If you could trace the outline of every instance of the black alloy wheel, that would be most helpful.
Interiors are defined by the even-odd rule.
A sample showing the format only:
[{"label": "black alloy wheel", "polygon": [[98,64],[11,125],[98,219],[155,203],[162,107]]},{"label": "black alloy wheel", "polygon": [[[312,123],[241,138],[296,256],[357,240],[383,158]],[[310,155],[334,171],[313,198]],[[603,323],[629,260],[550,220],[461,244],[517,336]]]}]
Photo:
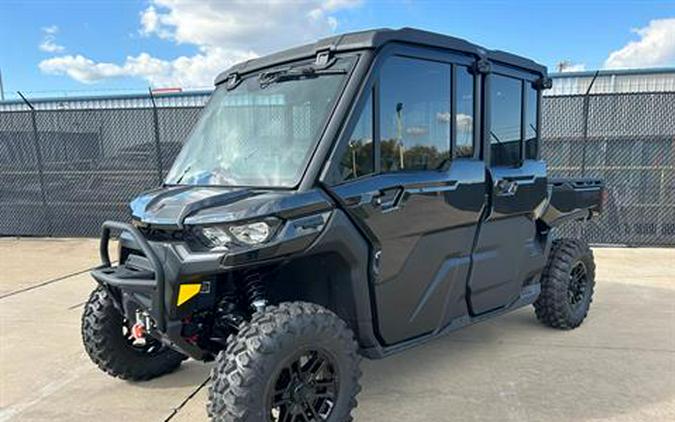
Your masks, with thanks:
[{"label": "black alloy wheel", "polygon": [[356,405],[356,396],[360,389],[359,382],[360,377],[358,347],[353,333],[344,321],[331,311],[317,304],[302,302],[284,302],[277,305],[271,305],[253,315],[250,321],[243,324],[239,332],[229,338],[227,348],[219,353],[212,371],[207,410],[212,422],[345,422],[352,420],[351,412]]},{"label": "black alloy wheel", "polygon": [[541,292],[534,305],[537,318],[543,323],[551,327],[565,330],[577,328],[584,320],[588,314],[593,297],[595,282],[595,265],[592,251],[583,240],[562,238],[553,241],[547,263],[540,280]]},{"label": "black alloy wheel", "polygon": [[290,359],[280,370],[268,398],[269,419],[274,422],[324,421],[328,419],[336,402],[339,390],[339,376],[336,370],[336,366],[331,356],[327,352],[316,350],[307,350],[300,353]]},{"label": "black alloy wheel", "polygon": [[570,272],[570,280],[568,290],[568,300],[571,306],[576,308],[584,300],[586,289],[588,282],[587,272],[585,264],[579,260]]}]

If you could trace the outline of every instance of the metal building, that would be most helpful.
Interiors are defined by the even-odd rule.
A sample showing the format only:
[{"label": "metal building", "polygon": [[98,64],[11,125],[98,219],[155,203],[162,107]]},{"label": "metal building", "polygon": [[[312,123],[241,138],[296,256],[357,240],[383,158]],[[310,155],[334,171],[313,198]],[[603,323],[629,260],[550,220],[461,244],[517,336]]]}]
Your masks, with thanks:
[{"label": "metal building", "polygon": [[[675,68],[657,68],[651,69],[603,70],[595,71],[573,72],[555,73],[550,75],[554,81],[552,89],[545,91],[544,95],[549,96],[594,94],[611,94],[657,92],[675,92]],[[590,93],[588,89],[592,82]]]},{"label": "metal building", "polygon": [[[27,95],[29,101],[36,110],[71,110],[94,109],[120,109],[153,108],[153,98],[157,108],[190,107],[202,107],[206,102],[211,92],[210,90],[199,90],[176,93],[158,94],[152,98],[148,93],[96,96],[81,96],[46,98],[33,98]],[[20,99],[0,101],[0,112],[23,111],[27,109],[26,103]]]}]

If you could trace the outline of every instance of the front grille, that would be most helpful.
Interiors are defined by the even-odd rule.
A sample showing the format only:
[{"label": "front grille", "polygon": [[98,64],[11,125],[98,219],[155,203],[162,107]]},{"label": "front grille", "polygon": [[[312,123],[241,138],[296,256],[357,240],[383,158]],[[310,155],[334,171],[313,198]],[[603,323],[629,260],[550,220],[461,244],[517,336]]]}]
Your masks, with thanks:
[{"label": "front grille", "polygon": [[185,241],[192,237],[189,234],[182,230],[170,230],[157,228],[147,227],[143,227],[138,229],[148,241]]},{"label": "front grille", "polygon": [[149,241],[154,242],[184,242],[192,251],[205,251],[209,249],[208,243],[197,234],[189,229],[167,229],[148,226],[143,227],[139,227],[139,230],[144,237]]}]

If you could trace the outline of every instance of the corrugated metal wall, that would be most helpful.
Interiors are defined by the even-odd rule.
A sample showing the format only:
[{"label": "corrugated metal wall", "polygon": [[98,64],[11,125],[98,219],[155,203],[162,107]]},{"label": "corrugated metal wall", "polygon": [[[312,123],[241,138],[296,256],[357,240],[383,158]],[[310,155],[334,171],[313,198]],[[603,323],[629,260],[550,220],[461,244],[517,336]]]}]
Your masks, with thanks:
[{"label": "corrugated metal wall", "polygon": [[[153,107],[152,100],[149,94],[143,94],[99,96],[92,96],[82,97],[37,99],[26,96],[36,110],[70,110],[93,109],[115,109],[148,108]],[[202,107],[207,101],[211,91],[193,91],[181,93],[161,94],[153,96],[156,106],[161,108],[184,107]],[[0,102],[0,111],[24,111],[28,108],[23,100],[12,100],[10,101]]]},{"label": "corrugated metal wall", "polygon": [[590,94],[609,94],[655,92],[675,92],[675,68],[671,69],[631,70],[609,70],[594,72],[576,72],[552,74],[553,88],[544,92],[546,96],[577,95],[587,94],[589,85],[593,82]]}]

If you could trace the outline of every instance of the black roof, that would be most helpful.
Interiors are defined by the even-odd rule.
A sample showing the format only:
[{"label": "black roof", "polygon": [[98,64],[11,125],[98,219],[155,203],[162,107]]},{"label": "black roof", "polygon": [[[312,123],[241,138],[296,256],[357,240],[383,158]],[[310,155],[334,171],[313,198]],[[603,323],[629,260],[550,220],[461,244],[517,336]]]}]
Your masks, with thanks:
[{"label": "black roof", "polygon": [[242,74],[283,63],[311,57],[320,51],[329,50],[335,52],[342,52],[366,49],[377,49],[390,42],[396,42],[441,48],[447,49],[469,54],[478,57],[514,66],[545,76],[547,75],[546,67],[526,58],[498,50],[489,50],[462,39],[436,33],[410,28],[405,28],[394,30],[385,28],[342,34],[322,39],[314,43],[293,48],[243,62],[235,65],[218,76],[215,81],[216,85],[222,82],[231,74],[236,73]]}]

